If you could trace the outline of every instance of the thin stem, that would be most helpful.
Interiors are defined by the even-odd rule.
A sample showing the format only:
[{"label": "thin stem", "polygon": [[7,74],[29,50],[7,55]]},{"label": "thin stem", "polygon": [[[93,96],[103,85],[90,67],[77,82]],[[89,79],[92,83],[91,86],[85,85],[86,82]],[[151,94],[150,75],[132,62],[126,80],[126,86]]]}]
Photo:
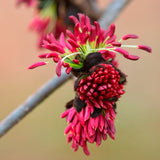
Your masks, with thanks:
[{"label": "thin stem", "polygon": [[113,48],[103,48],[93,49],[93,51],[98,51],[103,50],[110,51],[114,51],[115,47],[111,47]]},{"label": "thin stem", "polygon": [[[54,77],[40,88],[37,92],[32,95],[22,104],[9,115],[0,123],[0,137],[1,137],[7,133],[7,131],[8,131],[27,115],[39,104],[44,100],[59,87],[67,81],[71,76],[72,75],[66,75],[64,70],[63,69],[61,77],[59,78],[56,76]],[[120,13],[122,9],[123,9],[130,0],[114,0],[107,8],[102,18],[100,18],[99,22],[102,28],[106,29],[115,19]]]},{"label": "thin stem", "polygon": [[121,45],[121,47],[132,48],[137,48],[137,45]]},{"label": "thin stem", "polygon": [[63,61],[67,58],[74,55],[81,54],[83,53],[80,52],[77,52],[70,54],[62,58],[62,62]]}]

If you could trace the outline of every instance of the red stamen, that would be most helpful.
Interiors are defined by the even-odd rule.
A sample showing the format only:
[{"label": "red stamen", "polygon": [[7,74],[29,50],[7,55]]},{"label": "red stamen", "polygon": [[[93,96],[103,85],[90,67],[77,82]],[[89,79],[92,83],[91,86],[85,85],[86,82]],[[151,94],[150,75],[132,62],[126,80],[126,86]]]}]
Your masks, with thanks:
[{"label": "red stamen", "polygon": [[140,57],[134,55],[130,55],[129,52],[128,52],[125,50],[121,48],[115,48],[115,52],[116,51],[120,53],[126,58],[132,60],[138,60]]},{"label": "red stamen", "polygon": [[73,59],[73,61],[75,64],[79,64],[79,60],[77,59]]},{"label": "red stamen", "polygon": [[47,54],[46,58],[57,57],[58,59],[58,53],[51,53]]},{"label": "red stamen", "polygon": [[144,45],[138,45],[138,48],[146,51],[150,53],[152,53],[152,49],[148,46]]},{"label": "red stamen", "polygon": [[70,67],[69,66],[66,70],[66,73],[69,74],[71,72],[72,68]]},{"label": "red stamen", "polygon": [[61,70],[63,62],[63,61],[60,60],[57,65],[56,69],[56,73],[59,78],[61,75]]},{"label": "red stamen", "polygon": [[33,69],[40,66],[45,65],[46,65],[46,62],[38,62],[34,64],[32,64],[32,65],[27,68],[29,69]]},{"label": "red stamen", "polygon": [[41,54],[37,57],[42,58],[47,58],[48,53],[44,53],[42,54]]},{"label": "red stamen", "polygon": [[74,40],[70,39],[66,40],[75,48],[79,48],[79,46]]},{"label": "red stamen", "polygon": [[115,31],[115,25],[113,24],[111,24],[110,27],[109,37],[112,37],[114,35]]},{"label": "red stamen", "polygon": [[137,35],[133,34],[128,34],[124,36],[123,35],[122,40],[132,39],[136,39],[139,38]]},{"label": "red stamen", "polygon": [[113,42],[110,44],[117,47],[121,47],[121,43],[119,42]]}]

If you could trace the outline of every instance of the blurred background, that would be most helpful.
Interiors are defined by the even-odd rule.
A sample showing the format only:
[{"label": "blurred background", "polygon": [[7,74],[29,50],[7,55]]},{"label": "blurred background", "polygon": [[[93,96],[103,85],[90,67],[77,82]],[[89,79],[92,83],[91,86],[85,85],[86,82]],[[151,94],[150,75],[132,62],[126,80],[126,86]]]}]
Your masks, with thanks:
[{"label": "blurred background", "polygon": [[[73,82],[70,80],[42,103],[30,114],[3,137],[0,140],[0,159],[3,160],[53,160],[80,160],[84,159],[91,160],[97,159],[102,160],[108,159],[113,160],[132,160],[136,159],[147,160],[153,159],[157,160],[160,159],[160,103],[159,99],[160,89],[160,72],[159,61],[160,55],[159,51],[160,21],[159,22],[160,13],[159,8],[160,0],[133,0],[122,12],[115,22],[117,28],[116,33],[119,39],[125,34],[131,33],[139,35],[140,39],[127,41],[127,44],[143,44],[151,46],[153,50],[153,54],[148,54],[140,50],[129,49],[131,53],[142,57],[137,61],[130,61],[118,56],[121,70],[128,75],[128,82],[125,88],[126,94],[122,97],[118,103],[116,122],[116,140],[114,141],[109,138],[101,146],[97,148],[95,144],[89,145],[89,149],[91,154],[88,158],[80,148],[75,154],[70,147],[70,144],[66,144],[66,136],[64,136],[64,130],[66,123],[64,119],[60,119],[60,115],[64,110],[65,103],[74,97],[73,86]],[[33,16],[33,10],[23,5],[17,8],[14,1],[2,1],[0,7],[0,49],[1,53],[0,64],[0,98],[1,102],[0,109],[0,120],[3,119],[19,105],[25,101],[27,97],[35,92],[38,88],[52,77],[55,73],[55,64],[52,64],[32,70],[27,70],[28,66],[39,60],[36,56],[44,51],[37,50],[36,43],[37,37],[34,33],[28,31],[27,27]],[[103,8],[111,1],[99,0],[99,6]]]}]

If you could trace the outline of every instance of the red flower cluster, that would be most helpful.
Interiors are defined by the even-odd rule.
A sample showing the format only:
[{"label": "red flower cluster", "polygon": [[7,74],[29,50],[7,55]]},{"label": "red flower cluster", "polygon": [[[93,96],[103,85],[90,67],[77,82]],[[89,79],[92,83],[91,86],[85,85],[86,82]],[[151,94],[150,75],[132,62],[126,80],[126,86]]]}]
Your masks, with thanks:
[{"label": "red flower cluster", "polygon": [[77,87],[76,86],[77,97],[70,108],[62,114],[61,118],[67,117],[67,122],[69,123],[65,130],[65,134],[68,134],[67,139],[68,143],[72,141],[72,147],[76,151],[80,145],[82,147],[86,155],[90,155],[87,147],[87,142],[91,143],[96,142],[98,147],[101,143],[101,139],[106,140],[107,138],[107,134],[113,139],[115,139],[115,128],[114,123],[115,115],[115,111],[114,111],[116,103],[114,102],[124,93],[123,86],[124,80],[122,83],[119,79],[123,77],[119,75],[122,73],[117,70],[110,64],[103,64],[103,63],[90,68],[90,75],[85,78],[80,80]]},{"label": "red flower cluster", "polygon": [[[151,52],[151,48],[149,46],[141,45],[122,45],[122,40],[135,39],[139,37],[133,34],[128,34],[124,36],[118,41],[116,41],[115,29],[115,25],[113,23],[106,31],[100,27],[99,23],[95,21],[94,26],[90,24],[90,21],[88,17],[82,14],[78,14],[79,16],[80,21],[75,17],[70,15],[70,19],[75,23],[74,31],[74,35],[71,31],[67,30],[66,31],[68,37],[66,42],[65,38],[63,33],[61,33],[59,42],[56,38],[55,38],[53,34],[51,34],[47,35],[44,41],[42,46],[47,49],[51,51],[51,53],[46,53],[39,56],[41,58],[53,58],[54,62],[58,63],[56,72],[59,77],[61,74],[61,67],[63,66],[67,68],[67,72],[68,74],[72,67],[74,69],[79,69],[83,67],[83,62],[88,54],[95,52],[100,52],[105,59],[107,60],[112,59],[114,65],[117,65],[115,59],[115,57],[117,53],[121,54],[126,58],[132,60],[138,60],[140,56],[132,55],[131,55],[125,50],[122,48],[128,47],[132,48],[136,48],[144,50],[148,52]],[[76,59],[77,55],[79,55],[80,59]],[[28,68],[31,69],[35,67],[31,66]]]},{"label": "red flower cluster", "polygon": [[[79,14],[79,21],[76,17],[72,16],[70,18],[75,24],[74,33],[68,30],[66,32],[69,37],[65,40],[63,32],[60,36],[59,42],[53,35],[54,34],[47,35],[43,43],[43,47],[51,51],[50,53],[45,53],[38,56],[41,58],[52,58],[54,62],[58,63],[57,65],[56,72],[59,77],[61,76],[61,70],[62,66],[66,68],[66,73],[72,72],[73,75],[77,77],[74,88],[76,93],[75,98],[66,105],[67,110],[62,114],[62,118],[66,117],[67,119],[68,125],[65,130],[65,134],[68,134],[67,139],[68,143],[72,141],[72,147],[76,151],[80,145],[83,149],[86,155],[90,155],[87,146],[87,142],[91,143],[96,142],[98,147],[101,143],[101,140],[107,140],[107,133],[113,140],[115,137],[115,130],[114,121],[115,117],[116,101],[125,93],[123,87],[126,81],[126,76],[117,68],[118,64],[115,59],[117,54],[121,54],[126,58],[132,60],[138,60],[139,56],[128,54],[130,53],[123,49],[125,47],[131,47],[141,49],[151,53],[151,48],[144,45],[122,45],[122,41],[130,38],[135,39],[139,37],[132,34],[128,34],[124,36],[118,42],[116,39],[115,30],[115,26],[113,23],[105,32],[100,26],[98,22],[94,22],[94,26],[90,24],[90,19],[86,16],[82,14]],[[46,62],[39,62],[30,66],[29,70],[39,66],[47,64]]]},{"label": "red flower cluster", "polygon": [[35,16],[31,22],[29,26],[30,29],[34,31],[38,34],[38,45],[41,49],[42,45],[42,43],[45,38],[46,35],[52,32],[53,32],[57,39],[58,36],[59,38],[60,33],[63,32],[65,33],[66,27],[66,26],[58,16],[57,14],[58,10],[57,5],[58,7],[58,1],[52,0],[17,0],[17,5],[19,5],[22,3],[26,3],[27,6],[35,8],[34,9],[36,14],[35,15]]},{"label": "red flower cluster", "polygon": [[65,130],[65,134],[69,134],[67,136],[67,141],[68,143],[72,141],[72,148],[74,148],[74,151],[78,151],[77,150],[80,145],[83,149],[85,154],[88,155],[90,154],[87,147],[87,142],[91,143],[96,142],[96,143],[98,147],[101,143],[101,139],[106,140],[107,138],[107,133],[112,139],[116,138],[114,137],[115,133],[115,128],[114,124],[115,114],[111,106],[107,108],[109,109],[105,110],[96,117],[90,117],[91,111],[89,107],[87,105],[87,107],[83,109],[78,113],[74,107],[72,107],[66,111],[61,115],[62,118],[67,117],[67,122],[69,123]]},{"label": "red flower cluster", "polygon": [[[95,107],[100,108],[106,108],[105,104],[104,106],[102,100],[107,99],[109,99],[116,96],[118,99],[120,96],[120,95],[124,94],[123,88],[123,84],[119,84],[120,80],[120,76],[118,71],[115,70],[115,68],[113,68],[111,64],[101,64],[97,69],[94,67],[96,69],[91,75],[84,79],[81,79],[77,88],[77,91],[79,95],[81,100],[87,100],[89,104],[94,104]],[[108,106],[108,103],[107,104]]]}]

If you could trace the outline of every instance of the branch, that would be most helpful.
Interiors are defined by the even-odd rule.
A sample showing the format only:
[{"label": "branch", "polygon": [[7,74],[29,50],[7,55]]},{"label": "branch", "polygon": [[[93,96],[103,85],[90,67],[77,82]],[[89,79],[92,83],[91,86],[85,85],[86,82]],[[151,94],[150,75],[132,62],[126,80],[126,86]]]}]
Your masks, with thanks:
[{"label": "branch", "polygon": [[117,17],[122,10],[131,0],[113,0],[113,2],[112,2],[108,5],[106,10],[100,19],[99,22],[101,25],[101,27],[105,29],[106,30],[110,25]]},{"label": "branch", "polygon": [[[0,137],[1,137],[21,120],[29,113],[39,104],[44,100],[60,86],[64,83],[70,78],[71,78],[71,75],[66,75],[65,71],[63,69],[61,77],[59,78],[56,76],[49,81],[40,88],[37,92],[32,95],[22,104],[3,120],[0,124]],[[110,3],[110,4],[107,8],[103,16],[100,20],[99,22],[102,28],[106,29],[115,19],[126,5],[130,0],[114,0],[114,1]]]},{"label": "branch", "polygon": [[1,137],[16,124],[22,119],[29,113],[39,104],[45,99],[59,87],[63,84],[70,78],[71,78],[71,74],[67,75],[63,69],[60,79],[56,76],[54,77],[41,87],[37,92],[32,95],[22,104],[3,120],[0,124],[0,137]]},{"label": "branch", "polygon": [[89,16],[91,18],[95,20],[99,19],[102,14],[102,13],[99,9],[98,11],[97,2],[94,0],[68,0],[71,2],[85,14]]}]

